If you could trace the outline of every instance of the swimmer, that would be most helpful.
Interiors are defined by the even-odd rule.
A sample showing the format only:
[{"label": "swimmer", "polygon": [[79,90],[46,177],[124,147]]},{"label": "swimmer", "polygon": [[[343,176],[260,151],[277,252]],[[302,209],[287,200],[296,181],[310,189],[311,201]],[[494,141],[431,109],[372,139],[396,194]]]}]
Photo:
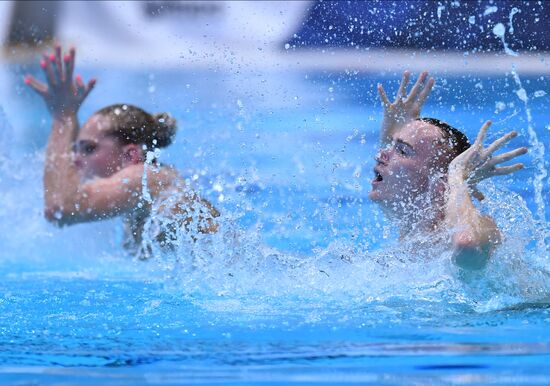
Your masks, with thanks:
[{"label": "swimmer", "polygon": [[84,84],[79,74],[73,79],[75,52],[74,47],[62,58],[61,46],[56,46],[54,55],[44,55],[40,64],[46,75],[47,84],[40,82],[30,75],[25,76],[25,82],[44,99],[53,119],[53,123],[46,150],[44,173],[44,199],[46,219],[59,226],[99,220],[119,216],[124,218],[126,239],[125,246],[139,248],[145,223],[153,207],[172,218],[167,229],[157,229],[152,237],[163,243],[168,243],[167,236],[176,226],[204,233],[214,232],[218,229],[213,219],[220,214],[209,202],[200,198],[187,187],[183,179],[174,169],[159,163],[155,157],[155,149],[169,146],[176,131],[176,121],[166,113],[151,115],[140,108],[129,104],[116,104],[101,109],[93,114],[80,129],[77,117],[78,109],[96,84],[95,78]]},{"label": "swimmer", "polygon": [[507,167],[499,165],[527,152],[527,148],[523,147],[495,156],[495,152],[518,134],[512,131],[486,147],[482,145],[491,121],[484,122],[475,141],[471,146],[465,134],[447,124],[433,118],[420,118],[420,112],[434,84],[434,78],[428,79],[428,73],[424,71],[406,96],[406,92],[411,73],[405,72],[394,103],[390,102],[382,86],[377,85],[384,110],[380,136],[380,149],[375,158],[376,163],[369,198],[380,206],[385,214],[399,226],[401,240],[406,239],[419,232],[430,233],[449,231],[454,263],[463,269],[474,270],[483,268],[502,238],[493,219],[480,213],[474,204],[473,198],[483,200],[483,195],[477,188],[477,183],[488,178],[512,173],[524,167],[520,162]]}]

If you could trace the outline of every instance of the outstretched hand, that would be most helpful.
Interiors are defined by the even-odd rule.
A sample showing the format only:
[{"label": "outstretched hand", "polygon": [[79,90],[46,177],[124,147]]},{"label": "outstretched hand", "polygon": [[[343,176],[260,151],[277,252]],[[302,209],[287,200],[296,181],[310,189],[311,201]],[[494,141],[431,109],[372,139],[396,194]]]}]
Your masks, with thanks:
[{"label": "outstretched hand", "polygon": [[378,90],[384,110],[384,119],[381,136],[389,139],[398,127],[419,117],[421,109],[429,95],[435,82],[433,78],[428,79],[428,71],[422,72],[414,85],[407,96],[406,91],[410,78],[410,71],[405,71],[394,102],[390,102],[382,85],[378,83]]},{"label": "outstretched hand", "polygon": [[44,54],[40,64],[45,74],[47,82],[46,84],[39,81],[29,74],[25,78],[25,83],[28,85],[44,99],[49,109],[54,116],[65,116],[77,113],[80,106],[95,85],[96,80],[92,79],[86,84],[84,84],[79,74],[73,81],[73,75],[75,59],[75,49],[71,48],[68,53],[62,59],[62,52],[61,47],[57,45],[54,53],[50,55]]},{"label": "outstretched hand", "polygon": [[491,121],[487,121],[481,128],[476,140],[473,145],[454,159],[449,166],[449,179],[459,178],[462,181],[467,181],[469,185],[474,187],[479,182],[490,177],[509,174],[521,169],[525,166],[521,162],[508,166],[497,167],[497,165],[512,159],[527,152],[527,147],[518,148],[508,152],[493,156],[493,153],[512,139],[517,136],[517,132],[513,131],[496,140],[486,148],[483,147],[483,143],[487,130],[491,124]]}]

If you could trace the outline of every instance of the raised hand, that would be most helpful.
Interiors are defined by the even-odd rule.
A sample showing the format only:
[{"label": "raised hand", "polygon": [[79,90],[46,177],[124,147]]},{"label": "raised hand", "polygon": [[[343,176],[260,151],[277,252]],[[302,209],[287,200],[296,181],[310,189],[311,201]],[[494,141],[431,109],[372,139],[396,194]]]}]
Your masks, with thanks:
[{"label": "raised hand", "polygon": [[61,47],[57,45],[54,53],[50,55],[44,54],[40,64],[46,76],[47,83],[42,83],[30,75],[26,75],[25,82],[28,85],[44,99],[48,108],[54,116],[63,116],[76,114],[80,106],[95,85],[96,80],[92,79],[86,84],[84,84],[79,74],[73,81],[73,75],[75,59],[75,49],[71,48],[68,53],[62,59],[62,52]]},{"label": "raised hand", "polygon": [[382,143],[387,143],[391,142],[391,137],[402,125],[419,117],[421,109],[429,95],[435,82],[433,78],[428,79],[428,71],[422,72],[417,81],[406,96],[406,91],[410,78],[410,71],[405,71],[398,91],[394,103],[390,102],[382,85],[378,83],[378,90],[382,104],[384,108],[384,114],[381,132],[381,139]]},{"label": "raised hand", "polygon": [[467,181],[470,186],[475,186],[479,182],[490,177],[509,174],[521,169],[525,166],[521,162],[508,166],[497,167],[497,165],[512,159],[527,152],[527,147],[518,148],[508,152],[493,156],[493,153],[512,139],[517,136],[517,132],[513,131],[496,140],[486,148],[483,147],[483,141],[487,131],[492,121],[488,121],[481,127],[476,140],[472,146],[454,159],[449,166],[449,180],[457,178],[461,181]]}]

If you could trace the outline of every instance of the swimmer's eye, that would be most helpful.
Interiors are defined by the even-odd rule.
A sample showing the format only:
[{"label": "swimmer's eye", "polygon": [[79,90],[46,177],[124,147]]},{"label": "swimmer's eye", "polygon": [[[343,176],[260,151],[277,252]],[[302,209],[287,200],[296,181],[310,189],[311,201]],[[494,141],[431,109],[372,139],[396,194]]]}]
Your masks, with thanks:
[{"label": "swimmer's eye", "polygon": [[400,142],[396,142],[394,145],[395,150],[401,155],[405,156],[409,156],[411,155],[411,151],[410,150],[406,144]]},{"label": "swimmer's eye", "polygon": [[73,145],[73,150],[74,152],[85,156],[93,154],[97,149],[98,145],[96,143],[87,141],[80,141],[82,142],[78,142]]}]

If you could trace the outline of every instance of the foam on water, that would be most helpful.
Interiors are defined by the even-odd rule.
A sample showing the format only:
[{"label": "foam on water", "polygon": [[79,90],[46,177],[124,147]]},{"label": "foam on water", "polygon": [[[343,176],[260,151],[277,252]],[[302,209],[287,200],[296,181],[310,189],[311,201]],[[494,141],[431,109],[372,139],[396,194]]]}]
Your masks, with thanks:
[{"label": "foam on water", "polygon": [[[180,242],[174,251],[155,250],[155,261],[164,272],[167,286],[210,307],[208,300],[214,298],[216,307],[219,311],[226,307],[233,312],[248,312],[266,308],[282,314],[301,304],[316,304],[317,309],[330,308],[335,305],[352,309],[374,303],[441,302],[478,311],[486,311],[511,307],[526,303],[547,303],[550,299],[550,266],[539,247],[545,234],[534,220],[522,198],[514,193],[485,184],[484,189],[489,197],[483,205],[486,212],[495,218],[503,234],[503,241],[496,251],[487,268],[480,273],[465,273],[453,265],[448,241],[451,235],[441,234],[437,236],[420,234],[404,242],[395,242],[383,247],[356,243],[348,239],[336,239],[325,248],[314,248],[312,256],[282,251],[267,245],[263,239],[260,224],[256,224],[256,229],[245,229],[237,225],[239,214],[227,213],[219,219],[220,232],[210,235],[182,232],[177,235]],[[148,240],[148,249],[154,248],[154,242]]]}]

